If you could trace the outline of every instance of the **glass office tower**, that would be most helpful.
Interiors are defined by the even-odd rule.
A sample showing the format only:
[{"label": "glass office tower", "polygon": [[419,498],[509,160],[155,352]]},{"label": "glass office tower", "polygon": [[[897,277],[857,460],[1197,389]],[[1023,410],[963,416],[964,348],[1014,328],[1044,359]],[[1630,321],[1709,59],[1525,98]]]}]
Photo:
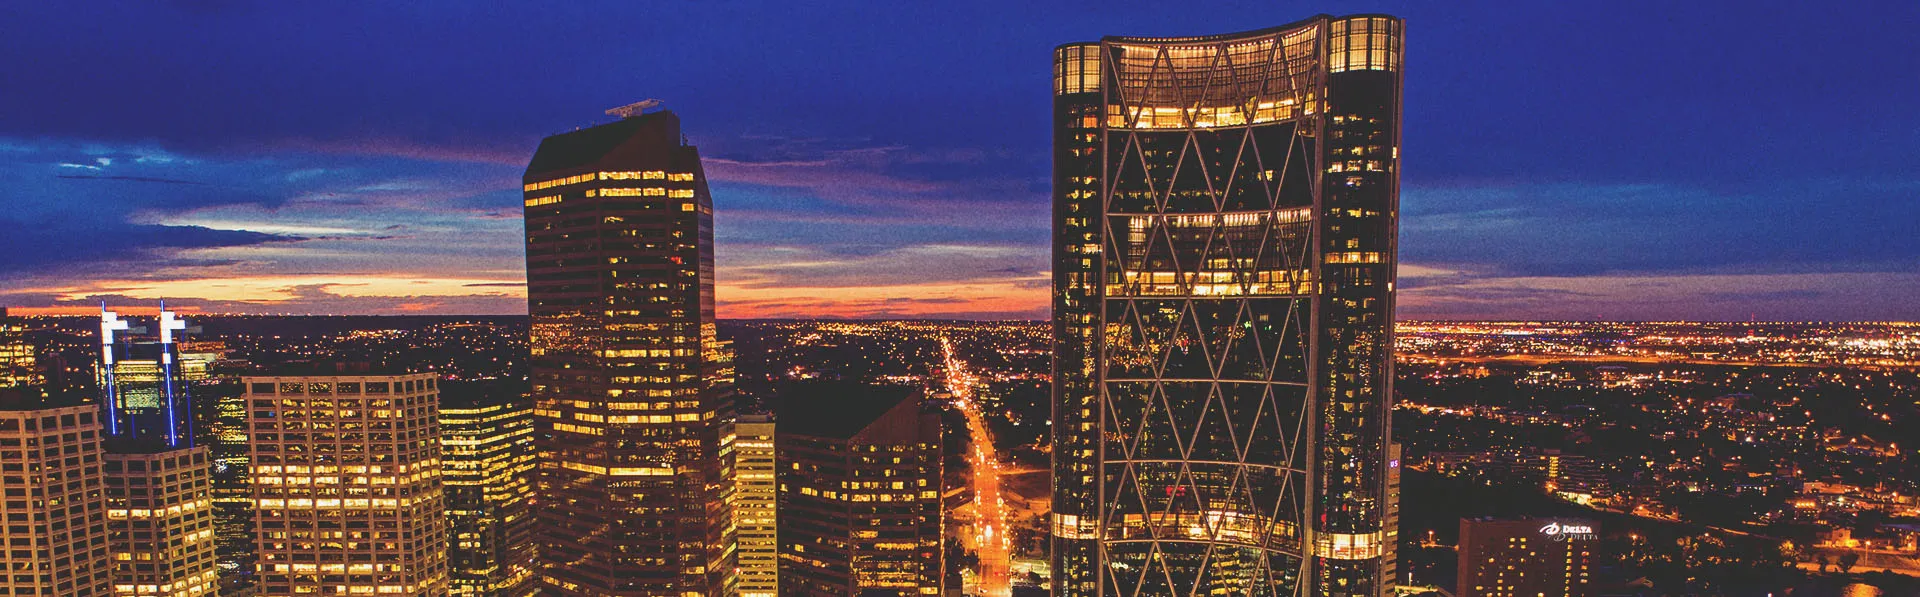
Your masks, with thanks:
[{"label": "glass office tower", "polygon": [[26,329],[24,323],[9,317],[5,308],[0,306],[0,387],[38,386],[47,383],[37,359],[35,346],[26,340]]},{"label": "glass office tower", "polygon": [[534,463],[532,407],[523,401],[523,387],[495,381],[441,382],[440,407],[438,412],[449,543],[446,548],[452,597],[525,597],[534,593],[534,553],[530,535],[533,514],[531,500]]},{"label": "glass office tower", "polygon": [[543,595],[627,595],[718,596],[732,592],[736,573],[731,506],[731,436],[722,432],[733,415],[731,352],[716,339],[713,293],[712,204],[696,147],[684,143],[678,118],[669,111],[618,110],[621,120],[545,138],[524,174],[529,306],[532,322],[532,391],[536,406],[538,463],[536,541],[540,557]]},{"label": "glass office tower", "polygon": [[1054,595],[1382,595],[1391,583],[1388,471],[1392,314],[1397,216],[1402,22],[1391,16],[1319,16],[1281,27],[1225,35],[1167,38],[1109,37],[1056,50],[1053,277],[1055,510],[1052,530]]}]

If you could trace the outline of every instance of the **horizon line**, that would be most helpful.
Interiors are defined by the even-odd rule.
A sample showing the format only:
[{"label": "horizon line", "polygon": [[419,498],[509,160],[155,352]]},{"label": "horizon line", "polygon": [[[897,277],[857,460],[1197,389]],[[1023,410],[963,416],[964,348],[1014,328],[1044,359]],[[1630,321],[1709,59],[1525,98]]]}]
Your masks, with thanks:
[{"label": "horizon line", "polygon": [[[1594,324],[1615,323],[1638,324],[1725,324],[1782,325],[1839,324],[1906,326],[1920,326],[1920,320],[1868,320],[1862,319],[1758,320],[1704,319],[1682,320],[1494,318],[1396,318],[1394,322],[1415,324],[1432,323],[1528,324]],[[751,322],[907,322],[1050,323],[1052,319],[1009,318],[918,317],[716,317],[716,321]],[[506,314],[354,313],[236,313],[200,311],[197,307],[177,307],[172,310],[186,316],[207,317],[311,317],[316,318],[379,317],[470,318],[531,318],[530,314]],[[99,307],[84,307],[86,313],[72,312],[79,307],[0,307],[0,314],[13,317],[32,318],[61,318],[97,316]],[[135,316],[152,315],[141,311],[158,312],[156,307],[123,307],[107,306],[110,310]]]}]

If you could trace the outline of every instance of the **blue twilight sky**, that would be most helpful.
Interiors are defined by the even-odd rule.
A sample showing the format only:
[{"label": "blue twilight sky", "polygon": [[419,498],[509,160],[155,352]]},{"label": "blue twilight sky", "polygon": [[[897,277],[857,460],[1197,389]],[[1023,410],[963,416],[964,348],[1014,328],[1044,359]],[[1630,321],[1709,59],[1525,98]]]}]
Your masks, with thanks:
[{"label": "blue twilight sky", "polygon": [[518,175],[541,136],[605,120],[602,109],[654,96],[680,114],[714,181],[722,316],[879,316],[1044,317],[1046,293],[1051,48],[1108,34],[1191,35],[1264,28],[1320,13],[1388,12],[1407,18],[1401,315],[1405,317],[1697,319],[1920,319],[1920,41],[1920,3],[1634,2],[927,2],[293,3],[200,2],[0,3],[0,305],[39,307],[167,300],[211,311],[317,313],[524,313]]}]

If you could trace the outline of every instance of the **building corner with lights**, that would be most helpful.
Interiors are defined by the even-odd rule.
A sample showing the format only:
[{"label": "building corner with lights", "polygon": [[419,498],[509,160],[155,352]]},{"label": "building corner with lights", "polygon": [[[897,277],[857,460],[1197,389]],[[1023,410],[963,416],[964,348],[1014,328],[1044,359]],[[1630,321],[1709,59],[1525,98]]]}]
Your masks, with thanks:
[{"label": "building corner with lights", "polygon": [[269,597],[321,594],[389,594],[445,597],[449,594],[447,527],[438,414],[438,378],[431,374],[378,370],[358,365],[301,363],[240,377],[248,407],[250,487],[258,563],[254,596]]},{"label": "building corner with lights", "polygon": [[0,535],[8,545],[31,547],[0,551],[0,565],[15,571],[32,571],[36,573],[0,575],[0,591],[13,595],[56,595],[80,597],[103,597],[114,594],[112,581],[118,578],[108,540],[104,439],[99,406],[70,396],[53,396],[40,387],[0,387],[0,462],[9,470],[33,470],[36,475],[0,475],[0,490],[10,496],[35,495],[36,499],[11,500],[4,505],[8,519],[31,524],[9,524]]},{"label": "building corner with lights", "polygon": [[1323,16],[1245,33],[1188,37],[1114,37],[1060,46],[1055,53],[1053,239],[1053,595],[1202,594],[1380,596],[1392,591],[1397,487],[1390,469],[1393,292],[1396,258],[1403,21],[1383,15]]},{"label": "building corner with lights", "polygon": [[46,377],[41,368],[34,344],[27,340],[27,330],[23,321],[10,317],[5,307],[0,307],[0,388],[38,386],[46,383]]}]

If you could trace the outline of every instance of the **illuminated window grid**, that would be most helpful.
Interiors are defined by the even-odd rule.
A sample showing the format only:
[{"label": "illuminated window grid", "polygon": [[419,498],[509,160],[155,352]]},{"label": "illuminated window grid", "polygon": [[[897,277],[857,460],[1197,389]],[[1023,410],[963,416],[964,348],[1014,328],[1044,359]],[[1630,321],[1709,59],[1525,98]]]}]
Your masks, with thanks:
[{"label": "illuminated window grid", "polygon": [[766,416],[742,416],[736,424],[735,511],[740,574],[739,591],[741,597],[774,597],[779,594],[778,570],[779,566],[777,512],[775,424]]},{"label": "illuminated window grid", "polygon": [[[0,411],[0,466],[7,473],[0,476],[0,515],[12,522],[4,530],[5,550],[0,550],[0,565],[10,570],[40,570],[40,574],[0,574],[0,594],[99,597],[109,595],[110,572],[102,465],[102,433],[96,406],[89,406]],[[20,475],[21,470],[38,471],[38,475]]]},{"label": "illuminated window grid", "polygon": [[436,381],[430,373],[399,375],[267,376],[241,378],[248,403],[249,452],[252,468],[249,484],[254,511],[259,595],[360,594],[444,596],[449,594]]},{"label": "illuminated window grid", "polygon": [[212,481],[212,497],[214,506],[216,562],[227,584],[221,585],[230,593],[237,589],[251,587],[253,582],[254,548],[252,503],[246,475],[248,465],[247,444],[249,430],[246,419],[248,401],[244,395],[236,394],[220,396],[215,407],[216,417],[207,426],[215,440],[210,447],[215,469]]},{"label": "illuminated window grid", "polygon": [[[646,171],[609,171],[591,172],[527,184],[522,188],[529,193],[540,191],[554,194],[531,195],[524,199],[524,206],[529,208],[559,205],[570,196],[590,198],[595,197],[689,199],[695,199],[695,176],[692,172]],[[554,192],[547,189],[585,184],[589,182],[604,182],[590,187],[576,187],[584,190]],[[693,203],[673,203],[669,207],[686,211],[694,211]],[[622,183],[614,181],[641,181],[637,183]]]},{"label": "illuminated window grid", "polygon": [[779,529],[782,562],[781,591],[788,595],[853,595],[867,589],[899,590],[904,594],[939,594],[944,565],[940,481],[939,442],[935,441],[893,444],[867,444],[852,440],[783,434],[778,441],[781,458],[778,468],[780,510],[789,522]]},{"label": "illuminated window grid", "polygon": [[24,328],[19,324],[7,321],[4,313],[0,311],[0,388],[39,385],[45,381],[37,365],[34,346],[24,339]]},{"label": "illuminated window grid", "polygon": [[112,559],[112,593],[117,596],[144,596],[193,597],[215,594],[218,577],[214,546],[215,536],[214,510],[211,492],[211,467],[207,447],[196,447],[177,450],[129,453],[111,452],[106,455],[105,470],[107,505],[108,548]]},{"label": "illuminated window grid", "polygon": [[532,413],[529,405],[503,402],[443,408],[439,412],[450,539],[448,551],[451,595],[515,597],[532,594],[534,573],[531,537],[531,477],[535,463],[531,444],[533,430]]},{"label": "illuminated window grid", "polygon": [[1543,534],[1540,528],[1550,520],[1522,518],[1518,519],[1466,519],[1461,521],[1457,594],[1461,597],[1531,597],[1541,594],[1569,597],[1586,597],[1593,594],[1590,576],[1592,539],[1584,537],[1556,537]]}]

